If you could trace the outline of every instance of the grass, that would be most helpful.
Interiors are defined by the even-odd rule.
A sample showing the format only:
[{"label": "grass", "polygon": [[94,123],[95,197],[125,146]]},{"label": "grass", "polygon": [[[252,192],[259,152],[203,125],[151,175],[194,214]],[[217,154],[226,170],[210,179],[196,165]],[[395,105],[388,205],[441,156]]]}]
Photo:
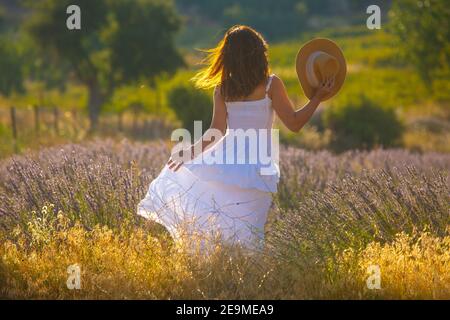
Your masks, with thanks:
[{"label": "grass", "polygon": [[381,289],[370,292],[366,288],[364,294],[368,294],[374,297],[397,299],[447,299],[450,291],[450,238],[448,233],[443,237],[437,237],[426,231],[410,235],[400,232],[391,243],[372,242],[365,248],[359,252],[352,250],[345,250],[339,258],[345,281],[341,281],[347,284],[352,282],[354,287],[367,280],[369,267],[375,265],[381,270]]},{"label": "grass", "polygon": [[[371,242],[361,250],[349,249],[328,257],[329,261],[326,265],[311,264],[306,272],[291,265],[280,263],[269,256],[249,254],[239,248],[215,245],[210,247],[207,255],[203,251],[188,252],[182,247],[168,249],[161,246],[161,241],[140,229],[114,231],[106,227],[97,226],[88,231],[79,224],[72,225],[61,211],[56,215],[49,214],[50,208],[44,207],[41,214],[31,219],[25,230],[16,227],[12,240],[6,240],[0,245],[1,263],[1,294],[2,298],[50,299],[260,299],[338,298],[367,299],[389,298],[398,299],[448,299],[450,295],[450,234],[439,238],[426,231],[410,235],[400,232],[391,243]],[[68,277],[67,268],[75,264],[81,269],[81,290],[68,290],[66,284]],[[369,290],[366,285],[369,275],[366,270],[373,265],[378,266],[381,272],[381,289]],[[31,232],[31,238],[25,235]]]},{"label": "grass", "polygon": [[[282,178],[266,231],[268,241],[264,251],[252,252],[216,238],[200,243],[201,238],[193,237],[172,245],[157,226],[139,219],[135,213],[137,204],[167,158],[168,148],[163,144],[154,143],[148,144],[99,140],[79,145],[66,145],[4,160],[0,165],[0,296],[4,298],[73,299],[83,298],[120,299],[205,299],[279,299],[331,298],[336,299],[406,299],[421,298],[450,299],[449,223],[450,219],[448,197],[450,193],[448,181],[449,155],[434,153],[416,154],[401,150],[354,151],[335,156],[327,151],[311,152],[293,148],[282,148],[281,161]],[[81,290],[67,290],[67,267],[77,263],[81,269]],[[381,271],[381,290],[369,290],[366,285],[369,265],[378,265]]]}]

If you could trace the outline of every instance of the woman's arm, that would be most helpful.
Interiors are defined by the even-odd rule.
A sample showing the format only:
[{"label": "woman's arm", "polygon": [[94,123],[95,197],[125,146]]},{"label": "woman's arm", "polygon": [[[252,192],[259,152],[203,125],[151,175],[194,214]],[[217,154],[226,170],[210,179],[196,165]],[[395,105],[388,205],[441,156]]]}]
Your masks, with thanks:
[{"label": "woman's arm", "polygon": [[[198,156],[216,143],[220,139],[216,138],[212,139],[209,137],[217,137],[215,133],[220,132],[222,136],[225,134],[227,127],[227,114],[226,109],[225,102],[218,88],[215,88],[213,98],[214,103],[213,106],[213,114],[211,123],[210,127],[198,141],[189,147],[186,151],[191,155],[190,158],[193,159]],[[169,169],[176,171],[180,168],[183,163],[182,161],[176,161],[172,155],[168,162]]]},{"label": "woman's arm", "polygon": [[330,91],[334,84],[334,78],[330,78],[322,82],[315,95],[302,109],[295,110],[293,104],[289,98],[284,84],[281,79],[275,76],[272,83],[270,91],[272,98],[272,106],[278,116],[288,129],[294,132],[298,132],[309,120],[314,112],[317,108],[322,100]]}]

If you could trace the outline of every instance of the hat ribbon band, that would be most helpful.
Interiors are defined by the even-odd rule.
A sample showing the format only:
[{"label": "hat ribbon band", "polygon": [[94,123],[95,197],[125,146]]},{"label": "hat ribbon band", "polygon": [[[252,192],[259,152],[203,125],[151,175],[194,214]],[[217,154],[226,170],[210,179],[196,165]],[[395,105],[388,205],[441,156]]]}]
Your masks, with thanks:
[{"label": "hat ribbon band", "polygon": [[318,80],[314,71],[314,62],[317,56],[318,57],[323,52],[319,51],[315,51],[308,57],[306,65],[306,76],[308,81],[311,86],[317,88],[319,85],[319,80]]}]

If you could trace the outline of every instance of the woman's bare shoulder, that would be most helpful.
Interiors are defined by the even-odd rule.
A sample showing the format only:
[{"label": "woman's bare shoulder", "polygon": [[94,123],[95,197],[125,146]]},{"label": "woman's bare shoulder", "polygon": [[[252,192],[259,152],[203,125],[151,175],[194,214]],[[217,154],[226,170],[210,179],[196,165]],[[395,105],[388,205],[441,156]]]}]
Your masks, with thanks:
[{"label": "woman's bare shoulder", "polygon": [[282,84],[283,82],[282,80],[278,75],[274,74],[272,76],[272,83],[275,84]]},{"label": "woman's bare shoulder", "polygon": [[214,95],[214,99],[217,103],[217,101],[224,102],[224,99],[221,91],[221,87],[219,85],[214,88],[213,97]]},{"label": "woman's bare shoulder", "polygon": [[213,94],[216,97],[222,97],[221,90],[221,89],[220,85],[218,85],[214,87]]},{"label": "woman's bare shoulder", "polygon": [[284,88],[284,84],[283,81],[278,75],[274,74],[272,79],[271,90],[273,92],[278,92]]}]

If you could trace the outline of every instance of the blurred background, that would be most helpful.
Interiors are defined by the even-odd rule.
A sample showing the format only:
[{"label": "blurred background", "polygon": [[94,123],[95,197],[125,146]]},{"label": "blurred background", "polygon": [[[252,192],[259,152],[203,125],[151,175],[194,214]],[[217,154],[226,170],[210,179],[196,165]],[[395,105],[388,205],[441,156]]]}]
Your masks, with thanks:
[{"label": "blurred background", "polygon": [[[341,93],[318,110],[309,124],[298,134],[289,133],[280,123],[282,143],[312,150],[328,149],[336,153],[351,149],[402,148],[420,152],[433,151],[450,153],[450,10],[445,0],[399,0],[395,1],[353,0],[248,0],[244,1],[222,0],[211,1],[203,0],[94,0],[0,0],[0,158],[40,147],[103,137],[138,140],[169,139],[172,129],[182,126],[190,129],[193,120],[204,120],[204,126],[209,124],[212,108],[212,93],[196,90],[189,80],[195,73],[203,56],[199,49],[214,46],[228,28],[235,24],[246,24],[261,32],[268,39],[271,70],[284,80],[292,100],[299,106],[306,101],[297,79],[294,64],[296,54],[303,43],[315,37],[330,37],[342,47],[348,63],[348,75]],[[66,8],[75,3],[81,8],[81,30],[68,30]],[[368,6],[373,4],[381,7],[381,29],[369,30],[366,25]]]}]

